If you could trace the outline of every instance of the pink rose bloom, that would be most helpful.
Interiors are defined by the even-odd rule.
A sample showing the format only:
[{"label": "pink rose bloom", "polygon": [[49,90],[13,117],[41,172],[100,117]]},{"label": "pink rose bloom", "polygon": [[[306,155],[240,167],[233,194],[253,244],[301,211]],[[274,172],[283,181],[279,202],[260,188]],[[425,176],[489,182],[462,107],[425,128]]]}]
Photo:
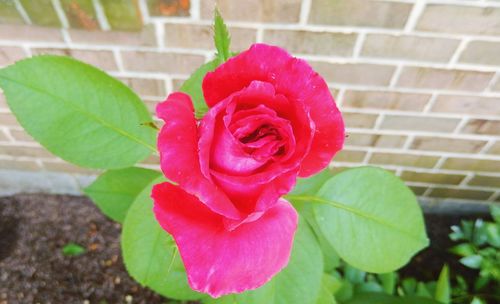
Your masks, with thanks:
[{"label": "pink rose bloom", "polygon": [[165,121],[158,138],[158,147],[161,158],[161,167],[166,177],[178,185],[166,182],[155,186],[152,193],[155,216],[162,227],[173,236],[187,271],[188,281],[192,289],[217,297],[260,287],[288,264],[298,220],[297,213],[290,203],[281,197],[291,191],[298,177],[308,177],[325,168],[344,143],[344,123],[325,82],[305,61],[290,56],[284,49],[263,44],[255,44],[248,50],[232,58],[205,76],[202,87],[205,99],[210,109],[200,122],[195,119],[193,105],[189,96],[183,93],[174,93],[156,107],[157,116]]}]

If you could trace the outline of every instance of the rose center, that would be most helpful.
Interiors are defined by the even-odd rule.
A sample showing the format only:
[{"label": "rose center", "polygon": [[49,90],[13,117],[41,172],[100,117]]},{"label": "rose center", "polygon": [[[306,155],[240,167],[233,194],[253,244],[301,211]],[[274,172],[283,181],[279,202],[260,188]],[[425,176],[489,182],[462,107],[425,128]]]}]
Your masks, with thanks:
[{"label": "rose center", "polygon": [[266,137],[270,137],[273,139],[281,140],[281,137],[278,131],[275,127],[265,124],[264,124],[249,134],[240,138],[239,141],[245,144],[255,142]]},{"label": "rose center", "polygon": [[270,124],[265,123],[251,131],[238,134],[233,134],[243,145],[243,150],[257,160],[262,160],[270,158],[278,157],[284,154],[286,150],[285,146],[286,144],[286,140],[277,127]]}]

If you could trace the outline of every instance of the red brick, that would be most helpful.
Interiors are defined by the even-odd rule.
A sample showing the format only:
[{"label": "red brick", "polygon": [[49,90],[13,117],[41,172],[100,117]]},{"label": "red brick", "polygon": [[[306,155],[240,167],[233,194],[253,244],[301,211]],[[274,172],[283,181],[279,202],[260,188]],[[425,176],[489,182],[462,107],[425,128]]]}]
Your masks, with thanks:
[{"label": "red brick", "polygon": [[314,61],[309,61],[312,67],[329,82],[350,84],[373,85],[389,85],[392,75],[396,67],[387,65],[367,64],[362,63],[354,64],[348,63],[344,64],[336,63],[330,63]]},{"label": "red brick", "polygon": [[494,98],[475,96],[440,95],[437,98],[431,110],[433,112],[442,112],[451,113],[468,114],[491,115],[500,115],[500,98]]},{"label": "red brick", "polygon": [[298,31],[294,30],[265,30],[263,37],[264,42],[274,45],[278,45],[286,49],[290,52],[298,54],[308,54],[334,56],[350,56],[352,55],[357,36],[355,34],[351,34],[324,32]]},{"label": "red brick", "polygon": [[401,3],[385,1],[347,0],[312,0],[309,22],[315,24],[322,24],[348,26],[377,27],[388,28],[403,28],[412,8],[412,4],[408,3]]},{"label": "red brick", "polygon": [[343,100],[343,107],[365,108],[376,109],[400,110],[405,111],[422,111],[430,99],[431,94],[423,94],[405,93],[381,91],[361,91],[349,90],[345,92]]},{"label": "red brick", "polygon": [[500,120],[473,119],[472,119],[468,121],[468,122],[465,126],[462,131],[464,133],[468,133],[486,135],[500,135]]},{"label": "red brick", "polygon": [[190,0],[147,0],[149,11],[150,16],[188,16],[190,7]]},{"label": "red brick", "polygon": [[397,85],[401,87],[420,88],[448,90],[475,91],[481,91],[487,87],[494,74],[493,72],[483,72],[467,70],[455,70],[420,67],[405,67],[402,72],[398,81]]},{"label": "red brick", "polygon": [[65,56],[70,56],[76,59],[92,65],[104,70],[109,71],[116,71],[118,70],[113,53],[111,51],[97,50],[89,50],[71,49],[49,48],[33,48],[32,51],[33,55],[44,54],[49,54]]},{"label": "red brick", "polygon": [[[212,26],[208,25],[178,24],[165,24],[165,45],[169,47],[203,49],[214,49],[213,32]],[[252,29],[235,27],[230,27],[229,30],[231,37],[231,49],[234,51],[240,51],[248,49],[250,45],[256,42],[256,30]]]},{"label": "red brick", "polygon": [[10,46],[0,46],[0,66],[4,66],[12,64],[19,60],[23,59],[25,56],[25,54],[22,48],[18,47]]},{"label": "red brick", "polygon": [[60,29],[52,28],[41,27],[22,25],[4,25],[0,24],[0,39],[22,41],[33,42],[35,41],[40,42],[63,42],[62,35]]},{"label": "red brick", "polygon": [[382,129],[398,130],[419,131],[442,132],[452,132],[457,126],[461,119],[450,118],[432,117],[421,116],[393,115],[386,115],[380,127]]},{"label": "red brick", "polygon": [[214,9],[217,6],[225,20],[230,21],[241,21],[262,22],[295,23],[299,21],[301,5],[302,0],[275,0],[271,1],[267,0],[239,1],[229,0],[202,0],[200,2],[202,18],[211,20],[213,19]]},{"label": "red brick", "polygon": [[69,32],[72,41],[76,43],[83,43],[105,45],[113,45],[148,46],[156,46],[157,44],[154,28],[151,24],[143,28],[141,32],[131,32],[109,31],[90,31],[74,29],[70,29]]},{"label": "red brick", "polygon": [[158,72],[167,73],[190,74],[205,62],[204,56],[186,54],[172,53],[149,52],[137,51],[123,51],[122,56],[125,69],[133,71]]},{"label": "red brick", "polygon": [[417,24],[416,29],[420,31],[427,31],[466,34],[495,35],[500,34],[500,12],[500,8],[488,7],[480,7],[464,6],[445,4],[428,4],[419,19]]}]

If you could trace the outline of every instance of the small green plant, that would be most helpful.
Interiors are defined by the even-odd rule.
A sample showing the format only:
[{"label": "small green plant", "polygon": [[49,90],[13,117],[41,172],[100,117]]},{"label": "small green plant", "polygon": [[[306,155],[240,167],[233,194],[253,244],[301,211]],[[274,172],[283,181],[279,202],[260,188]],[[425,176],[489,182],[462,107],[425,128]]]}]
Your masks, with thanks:
[{"label": "small green plant", "polygon": [[484,295],[474,298],[475,303],[484,303],[481,298],[487,298],[488,294],[483,294],[485,290],[493,289],[494,294],[500,294],[500,290],[499,286],[500,280],[500,206],[491,206],[492,222],[481,219],[477,219],[474,221],[462,221],[460,226],[451,226],[452,233],[449,235],[452,240],[460,243],[449,250],[454,254],[460,256],[460,263],[468,268],[475,269],[479,271],[478,277],[474,282],[473,286],[468,286],[467,282],[461,277],[457,277],[457,286],[454,293],[460,298],[472,297],[466,295],[470,292]]},{"label": "small green plant", "polygon": [[78,256],[84,254],[86,251],[87,250],[83,247],[75,243],[67,243],[62,249],[62,251],[63,255],[68,256]]},{"label": "small green plant", "polygon": [[378,274],[368,273],[355,268],[346,263],[341,261],[336,269],[325,275],[323,282],[324,287],[333,294],[334,302],[320,302],[323,303],[338,303],[355,304],[359,303],[382,304],[417,303],[421,304],[444,303],[451,303],[451,292],[448,267],[444,266],[437,281],[425,282],[418,281],[414,278],[400,278],[399,273],[393,272]]}]

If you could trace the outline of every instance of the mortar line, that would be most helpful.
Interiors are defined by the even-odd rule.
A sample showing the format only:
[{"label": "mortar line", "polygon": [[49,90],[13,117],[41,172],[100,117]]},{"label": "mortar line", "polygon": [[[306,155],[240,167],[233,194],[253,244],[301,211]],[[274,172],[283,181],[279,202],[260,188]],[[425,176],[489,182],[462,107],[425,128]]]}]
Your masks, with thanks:
[{"label": "mortar line", "polygon": [[464,179],[460,182],[461,183],[457,185],[460,187],[464,187],[469,185],[467,184],[472,180],[475,175],[475,174],[471,172],[469,173],[468,173]]},{"label": "mortar line", "polygon": [[159,22],[155,22],[153,23],[154,25],[155,35],[157,42],[158,46],[157,47],[159,51],[164,51],[165,49],[165,45],[166,45],[165,41],[167,37],[165,35],[165,26],[163,23]]},{"label": "mortar line", "polygon": [[430,111],[433,107],[437,99],[438,95],[438,93],[437,92],[433,92],[427,103],[422,111],[422,113],[429,114]]},{"label": "mortar line", "polygon": [[433,186],[429,186],[426,190],[421,196],[424,197],[429,197],[430,194],[434,188]]},{"label": "mortar line", "polygon": [[13,0],[16,8],[18,12],[21,16],[23,20],[26,24],[31,25],[32,23],[32,22],[29,16],[23,6],[20,0]]},{"label": "mortar line", "polygon": [[9,127],[1,127],[1,129],[3,132],[3,133],[9,142],[13,142],[17,141],[15,139],[10,132],[11,131],[7,128]]},{"label": "mortar line", "polygon": [[465,38],[461,40],[457,48],[454,53],[450,59],[449,63],[448,61],[448,66],[449,68],[453,68],[457,63],[460,57],[467,47],[471,39]]},{"label": "mortar line", "polygon": [[394,88],[396,85],[399,79],[403,69],[403,64],[399,63],[401,64],[398,64],[390,80],[389,86],[390,88]]},{"label": "mortar line", "polygon": [[409,32],[413,31],[420,17],[426,6],[427,2],[428,1],[422,0],[418,0],[420,1],[416,1],[412,8],[412,9],[405,25],[404,30],[405,33],[409,33]]},{"label": "mortar line", "polygon": [[302,0],[301,4],[299,20],[299,24],[304,25],[306,25],[309,17],[310,11],[311,10],[312,0]]},{"label": "mortar line", "polygon": [[441,156],[438,160],[435,165],[432,169],[436,170],[436,171],[440,170],[445,162],[448,158],[445,156]]},{"label": "mortar line", "polygon": [[27,58],[28,57],[32,57],[32,52],[30,48],[28,48],[30,47],[24,44],[21,45],[21,46]]},{"label": "mortar line", "polygon": [[116,48],[112,50],[114,59],[117,66],[119,72],[124,72],[125,70],[123,61],[119,48]]},{"label": "mortar line", "polygon": [[170,77],[166,78],[165,77],[164,81],[166,93],[167,95],[173,93],[174,89],[173,83],[173,79]]},{"label": "mortar line", "polygon": [[490,197],[489,199],[488,197],[488,201],[495,201],[499,199],[500,197],[500,190],[498,190],[494,192]]},{"label": "mortar line", "polygon": [[460,133],[468,122],[469,121],[469,117],[468,116],[464,116],[458,124],[455,129],[452,133],[454,135],[456,135]]},{"label": "mortar line", "polygon": [[107,31],[111,29],[110,25],[108,21],[103,7],[100,1],[101,0],[92,0],[92,3],[96,14],[97,20],[102,30]]},{"label": "mortar line", "polygon": [[478,153],[479,154],[486,154],[491,147],[494,146],[494,145],[496,141],[495,139],[490,139],[486,144]]},{"label": "mortar line", "polygon": [[379,130],[382,124],[384,119],[385,119],[385,113],[380,113],[375,122],[373,127],[371,128],[374,130]]},{"label": "mortar line", "polygon": [[338,92],[336,96],[335,97],[335,102],[337,106],[339,109],[343,107],[342,106],[344,100],[345,92],[345,88],[341,87],[339,89],[338,87]]},{"label": "mortar line", "polygon": [[72,42],[71,36],[69,34],[68,29],[64,28],[62,28],[60,29],[62,37],[65,44],[63,48],[71,48]]},{"label": "mortar line", "polygon": [[61,4],[60,0],[51,0],[51,3],[61,24],[62,28],[66,29],[70,27],[69,24],[68,20],[66,16],[63,8]]},{"label": "mortar line", "polygon": [[497,71],[488,84],[484,91],[485,92],[491,92],[493,88],[497,82],[500,82],[500,71]]},{"label": "mortar line", "polygon": [[151,21],[148,8],[146,1],[147,0],[139,0],[138,3],[139,11],[142,17],[143,22],[144,24],[148,24],[152,22]]},{"label": "mortar line", "polygon": [[364,42],[366,38],[366,33],[362,32],[360,32],[356,40],[353,50],[353,56],[351,56],[355,59],[358,59],[360,56]]},{"label": "mortar line", "polygon": [[415,136],[413,135],[408,135],[408,136],[404,144],[402,149],[405,150],[409,150],[412,143],[413,143]]},{"label": "mortar line", "polygon": [[365,156],[361,162],[361,165],[366,165],[368,164],[370,159],[371,159],[372,153],[372,151],[370,150],[368,150]]},{"label": "mortar line", "polygon": [[256,32],[256,42],[258,43],[262,43],[264,38],[264,29],[262,28],[258,28]]},{"label": "mortar line", "polygon": [[190,3],[190,9],[189,11],[191,20],[200,20],[201,12],[200,1],[202,0],[191,0]]}]

